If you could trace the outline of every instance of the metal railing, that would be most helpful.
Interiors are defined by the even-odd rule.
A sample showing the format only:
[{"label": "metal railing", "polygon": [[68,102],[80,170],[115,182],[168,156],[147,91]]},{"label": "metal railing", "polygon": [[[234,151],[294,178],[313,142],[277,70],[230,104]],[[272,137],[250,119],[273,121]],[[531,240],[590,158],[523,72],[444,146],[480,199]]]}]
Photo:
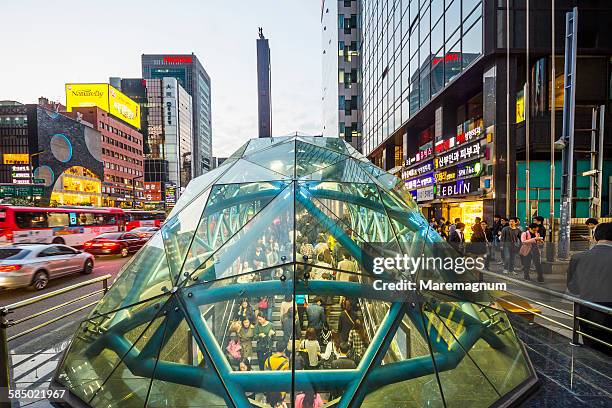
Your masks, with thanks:
[{"label": "metal railing", "polygon": [[[108,274],[100,277],[82,282],[51,292],[18,302],[4,306],[0,306],[0,408],[11,408],[11,403],[8,397],[11,379],[10,378],[10,360],[8,342],[43,328],[69,316],[73,315],[94,305],[99,301],[99,299],[64,313],[60,316],[54,318],[11,336],[8,336],[8,329],[10,328],[70,305],[84,300],[100,294],[105,294],[109,288],[109,280],[113,276]],[[102,281],[102,289],[91,292],[87,294],[16,320],[9,319],[8,316],[16,310],[23,308],[54,297],[68,293],[73,291]]]},{"label": "metal railing", "polygon": [[523,288],[525,288],[551,296],[560,299],[572,302],[572,312],[566,311],[512,291],[507,292],[528,302],[539,306],[568,317],[572,319],[572,327],[566,324],[547,316],[544,316],[541,311],[535,311],[504,298],[494,296],[495,299],[502,301],[514,307],[543,319],[557,326],[572,332],[571,345],[580,345],[579,338],[580,335],[611,348],[612,345],[604,340],[597,338],[581,330],[581,323],[612,333],[612,327],[608,327],[584,318],[579,315],[579,310],[581,306],[612,316],[612,309],[599,304],[587,301],[565,293],[561,293],[538,285],[508,276],[493,272],[482,270],[481,274],[504,280]]}]

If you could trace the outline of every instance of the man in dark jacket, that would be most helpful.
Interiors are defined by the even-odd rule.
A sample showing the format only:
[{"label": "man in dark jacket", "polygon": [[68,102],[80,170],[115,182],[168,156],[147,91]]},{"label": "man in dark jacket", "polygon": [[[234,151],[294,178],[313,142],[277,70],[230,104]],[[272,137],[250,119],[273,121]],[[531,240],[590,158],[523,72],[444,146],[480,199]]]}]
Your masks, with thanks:
[{"label": "man in dark jacket", "polygon": [[308,322],[308,327],[315,329],[318,335],[323,326],[326,319],[324,307],[320,304],[322,303],[320,298],[316,297],[312,303],[307,306],[306,311]]},{"label": "man in dark jacket", "polygon": [[[584,300],[602,305],[608,308],[612,307],[612,271],[611,267],[612,261],[612,222],[598,224],[593,234],[596,244],[589,250],[573,255],[570,262],[567,278],[568,291],[574,295]],[[612,315],[607,314],[580,304],[578,310],[578,315],[583,318],[609,328],[612,327]],[[580,322],[580,330],[588,335],[612,344],[612,333],[584,322]],[[598,342],[583,336],[583,343],[588,346],[612,356],[612,349]]]},{"label": "man in dark jacket", "polygon": [[465,228],[465,224],[461,222],[458,222],[455,229],[450,233],[449,238],[449,242],[462,256],[465,252],[465,237],[464,232]]},{"label": "man in dark jacket", "polygon": [[508,273],[510,272],[514,273],[515,259],[521,245],[521,238],[520,240],[521,230],[517,225],[519,221],[517,217],[513,217],[508,220],[508,225],[502,229],[500,239],[502,246],[502,250],[504,254],[504,273]]},{"label": "man in dark jacket", "polygon": [[338,358],[332,361],[331,366],[332,369],[356,369],[356,363],[351,359],[347,355],[350,349],[350,345],[346,342],[342,342],[339,346],[339,354]]}]

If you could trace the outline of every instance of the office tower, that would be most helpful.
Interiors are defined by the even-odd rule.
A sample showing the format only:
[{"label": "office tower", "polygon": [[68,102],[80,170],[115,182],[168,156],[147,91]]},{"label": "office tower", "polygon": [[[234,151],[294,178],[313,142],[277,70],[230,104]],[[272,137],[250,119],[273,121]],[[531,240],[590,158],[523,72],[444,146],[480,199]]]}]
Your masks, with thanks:
[{"label": "office tower", "polygon": [[257,47],[257,75],[258,109],[258,121],[259,137],[271,137],[272,131],[271,96],[271,78],[270,51],[268,39],[264,37],[262,28],[259,28],[259,37],[256,41]]},{"label": "office tower", "polygon": [[161,79],[167,77],[176,78],[178,82],[192,98],[193,130],[192,134],[193,158],[193,176],[196,177],[210,170],[212,166],[212,139],[211,116],[211,81],[209,76],[198,59],[194,54],[181,55],[171,54],[142,54],[142,73],[144,79]]}]

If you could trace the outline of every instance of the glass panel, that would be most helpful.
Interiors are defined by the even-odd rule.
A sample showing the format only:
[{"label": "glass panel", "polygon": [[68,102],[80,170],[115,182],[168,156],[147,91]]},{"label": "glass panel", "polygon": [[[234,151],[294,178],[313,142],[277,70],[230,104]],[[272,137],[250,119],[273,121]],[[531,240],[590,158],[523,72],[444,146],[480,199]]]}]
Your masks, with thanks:
[{"label": "glass panel", "polygon": [[[430,303],[424,303],[422,307],[422,313],[425,320],[424,325],[428,330],[428,335],[436,365],[445,402],[447,407],[490,407],[500,396],[487,378],[471,359],[465,354],[464,349],[468,350],[473,346],[467,341],[475,337],[461,324],[457,327],[459,340],[465,337],[466,341],[462,344],[454,340],[453,334],[430,310],[436,308]],[[458,354],[459,362],[455,367],[450,361]]]},{"label": "glass panel", "polygon": [[[300,142],[296,142],[296,177],[301,177],[320,170],[333,164],[348,158],[346,155],[328,149],[315,146],[314,145]],[[341,143],[345,143],[339,139],[338,139]]]},{"label": "glass panel", "polygon": [[162,308],[169,296],[165,296],[136,306],[84,321],[80,326],[57,372],[57,380],[68,388],[83,401],[89,401],[125,354],[126,349],[117,349],[113,347],[113,339],[118,338],[131,344],[135,344]]},{"label": "glass panel", "polygon": [[104,314],[117,309],[126,307],[160,295],[169,291],[173,287],[174,279],[171,279],[171,272],[168,265],[161,232],[159,230],[136,255],[132,257],[129,262],[124,265],[115,281],[103,298],[92,312],[91,316],[98,314]]},{"label": "glass panel", "polygon": [[463,67],[466,67],[482,53],[482,21],[480,18],[470,30],[470,31],[464,34],[463,41]]},{"label": "glass panel", "polygon": [[[514,333],[506,315],[494,309],[464,302],[440,302],[442,310],[432,309],[432,314],[436,316],[432,323],[437,326],[441,324],[445,326],[446,332],[452,335],[450,342],[455,341],[459,343],[468,356],[484,375],[494,388],[502,395],[510,391],[528,378],[531,374],[529,367],[522,353],[520,344]],[[465,327],[461,327],[464,322],[461,318],[456,318],[453,314],[458,310],[464,311],[472,317],[476,317],[475,322],[493,322],[489,329],[491,334],[501,341],[503,348],[494,348],[482,338],[478,339],[471,347],[461,338]]]},{"label": "glass panel", "polygon": [[194,252],[195,239],[191,251],[194,255],[189,261],[190,265],[189,269],[185,265],[185,270],[193,271],[191,283],[196,281],[193,279],[209,281],[243,273],[245,266],[253,271],[276,265],[280,265],[292,262],[293,258],[293,224],[294,192],[293,183],[281,192],[260,211],[253,216],[226,242],[213,254],[196,255],[197,247]]},{"label": "glass panel", "polygon": [[268,148],[274,146],[284,143],[294,138],[290,136],[283,136],[281,137],[259,138],[250,140],[247,147],[243,153],[243,156],[259,150],[263,150]]},{"label": "glass panel", "polygon": [[173,282],[177,282],[187,253],[197,228],[200,219],[205,207],[211,190],[210,188],[203,192],[179,213],[171,218],[167,219],[162,226],[161,231],[168,259],[168,263],[173,275]]},{"label": "glass panel", "polygon": [[239,159],[232,168],[232,171],[225,174],[217,181],[217,184],[222,184],[241,183],[262,181],[281,180],[287,180],[289,177],[266,168],[249,161],[243,159]]},{"label": "glass panel", "polygon": [[[140,408],[145,406],[153,372],[154,362],[145,368],[144,362],[139,360],[144,359],[143,352],[147,347],[148,343],[156,336],[163,336],[166,325],[166,319],[161,316],[152,321],[140,338],[132,344],[129,350],[123,357],[121,362],[115,367],[110,375],[88,403],[93,407],[113,407]],[[159,352],[159,346],[152,348],[150,358],[156,360]]]},{"label": "glass panel", "polygon": [[221,166],[206,173],[196,178],[191,180],[168,216],[168,219],[174,216],[182,210],[182,209],[216,181],[216,179],[232,168],[232,164],[236,161],[228,159]]},{"label": "glass panel", "polygon": [[[155,373],[146,407],[226,407],[227,405],[223,397],[224,391],[222,383],[212,368],[207,364],[203,353],[197,343],[189,326],[181,315],[168,322],[158,360],[156,364]],[[158,378],[168,378],[166,373],[180,369],[187,374],[180,379],[185,382],[159,380]]]},{"label": "glass panel", "polygon": [[281,174],[292,177],[294,175],[295,153],[295,141],[290,141],[264,150],[260,150],[250,153],[245,154],[244,158],[252,162]]},{"label": "glass panel", "polygon": [[358,183],[370,183],[371,180],[364,170],[359,166],[357,161],[349,159],[336,163],[321,169],[305,176],[301,177],[302,180],[321,181],[325,180],[326,181],[351,182]]},{"label": "glass panel", "polygon": [[[401,375],[376,384],[363,402],[362,407],[380,407],[384,406],[411,407],[417,408],[424,407],[445,407],[440,391],[440,387],[433,369],[432,359],[427,341],[419,331],[417,325],[422,326],[419,307],[412,311],[416,324],[408,316],[404,316],[390,344],[381,364],[386,371],[397,365],[404,364],[405,368],[400,371]],[[416,364],[419,360],[430,366],[430,374],[419,376],[411,379],[409,365],[413,360]],[[375,369],[369,376],[369,380],[377,380]]]},{"label": "glass panel", "polygon": [[[187,257],[183,270],[183,276],[192,272],[198,268],[212,256],[214,252],[223,246],[247,224],[261,212],[288,185],[280,182],[262,182],[241,184],[219,185],[214,186],[199,223],[197,231],[186,255]],[[256,237],[255,242],[263,237]],[[253,251],[257,248],[248,248]]]}]

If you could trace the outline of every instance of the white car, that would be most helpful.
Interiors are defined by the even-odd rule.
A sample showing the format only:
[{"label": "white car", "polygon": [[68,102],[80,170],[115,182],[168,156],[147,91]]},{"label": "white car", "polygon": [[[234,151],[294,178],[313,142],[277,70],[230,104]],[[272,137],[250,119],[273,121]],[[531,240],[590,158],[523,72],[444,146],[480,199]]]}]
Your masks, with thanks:
[{"label": "white car", "polygon": [[47,285],[49,280],[74,273],[90,274],[93,270],[94,264],[94,258],[91,254],[77,250],[66,245],[52,244],[22,244],[0,247],[0,289],[14,288],[31,286],[37,290],[43,290]]}]

